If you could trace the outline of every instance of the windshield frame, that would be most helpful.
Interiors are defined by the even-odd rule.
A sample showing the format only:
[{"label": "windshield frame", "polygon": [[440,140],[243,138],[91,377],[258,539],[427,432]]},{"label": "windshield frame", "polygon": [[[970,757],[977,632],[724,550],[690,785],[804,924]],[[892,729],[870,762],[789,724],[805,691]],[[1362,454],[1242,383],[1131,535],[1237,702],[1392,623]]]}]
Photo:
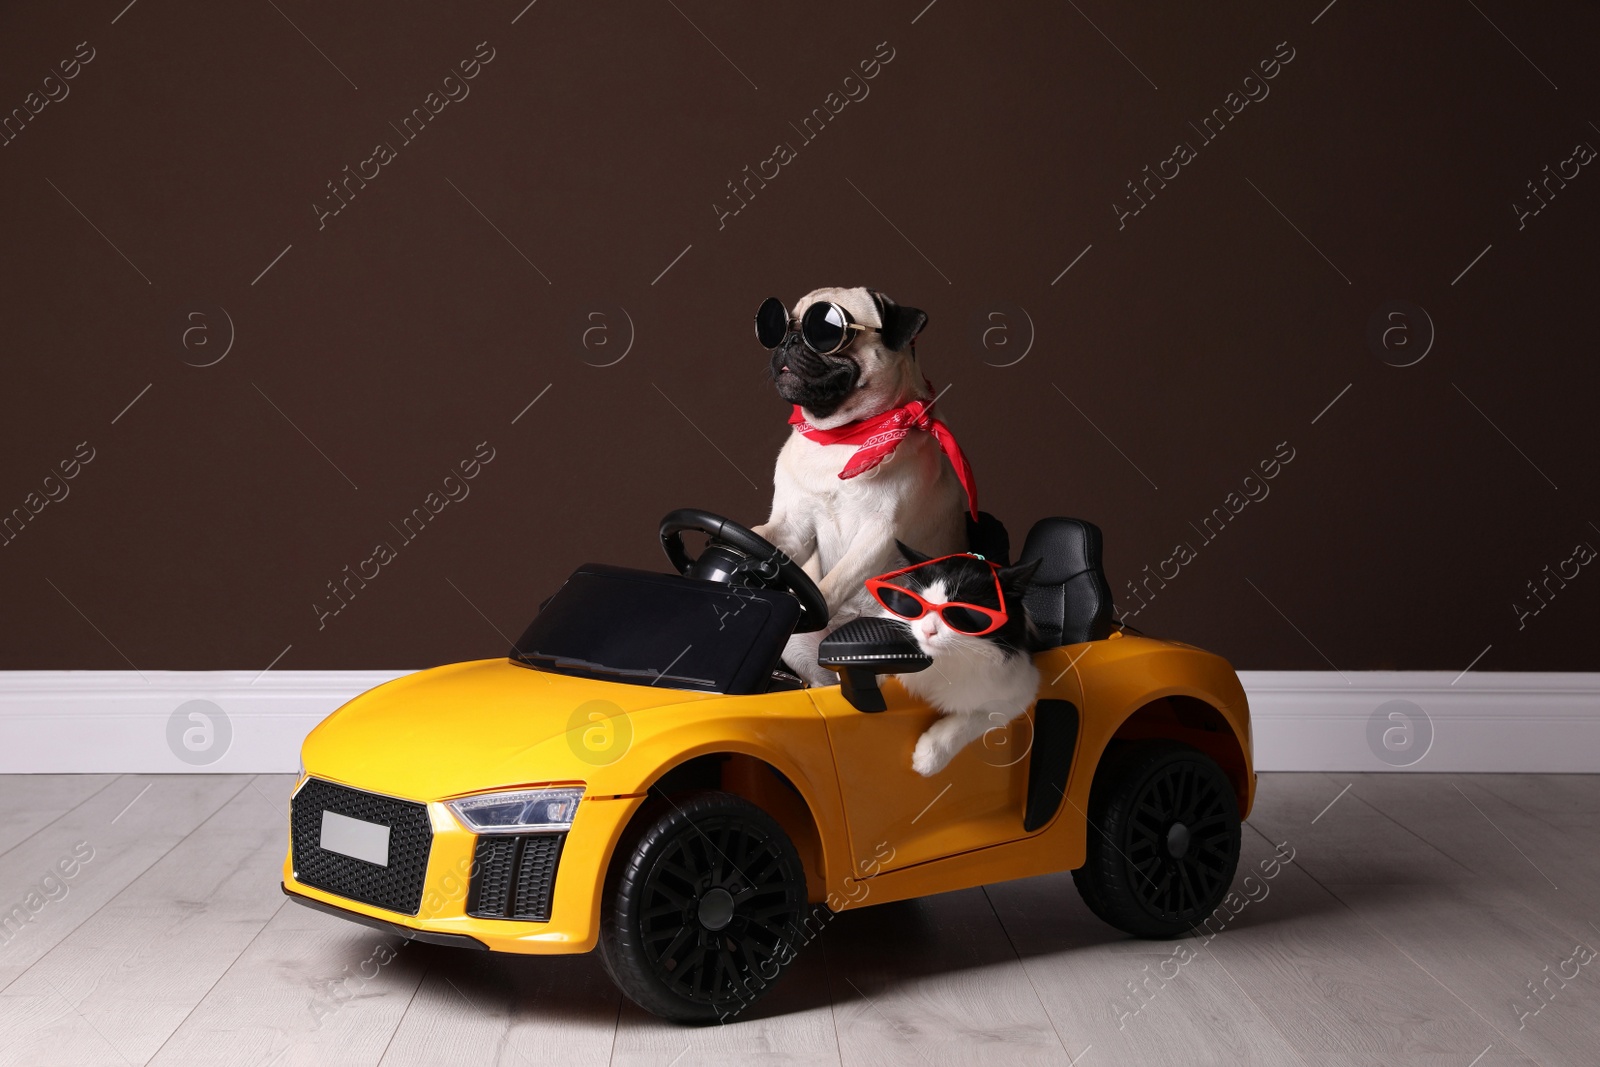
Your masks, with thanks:
[{"label": "windshield frame", "polygon": [[769,688],[785,644],[800,616],[799,602],[789,593],[589,562],[578,568],[546,603],[508,654],[511,662],[533,670],[622,684],[649,686],[704,693],[737,694],[764,692]]}]

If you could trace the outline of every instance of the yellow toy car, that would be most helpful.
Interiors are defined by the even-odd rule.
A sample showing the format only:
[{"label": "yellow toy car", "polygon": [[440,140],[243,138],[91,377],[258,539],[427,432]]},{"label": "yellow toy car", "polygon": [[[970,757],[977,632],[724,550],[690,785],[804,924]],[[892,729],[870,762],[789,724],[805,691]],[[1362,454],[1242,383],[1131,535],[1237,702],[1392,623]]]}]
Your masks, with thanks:
[{"label": "yellow toy car", "polygon": [[[1255,785],[1246,694],[1225,660],[1189,645],[1135,635],[1113,623],[1097,527],[1075,519],[1043,519],[1030,531],[1020,558],[1042,560],[1024,601],[1042,636],[1035,658],[1044,680],[1033,708],[958,754],[942,773],[925,779],[910,769],[913,744],[937,716],[890,677],[929,665],[898,622],[859,618],[823,640],[818,662],[841,673],[841,685],[809,689],[780,665],[788,636],[825,625],[826,604],[806,571],[749,530],[709,513],[682,509],[662,520],[661,539],[677,575],[585,564],[553,595],[507,657],[448,665],[393,680],[344,704],[305,739],[282,886],[293,900],[418,941],[530,955],[595,950],[625,995],[666,1019],[705,1023],[729,1018],[762,994],[837,911],[1069,869],[1087,906],[1113,926],[1142,937],[1171,937],[1202,923],[1229,890]],[[706,548],[691,559],[681,536],[691,529],[708,535]]]}]

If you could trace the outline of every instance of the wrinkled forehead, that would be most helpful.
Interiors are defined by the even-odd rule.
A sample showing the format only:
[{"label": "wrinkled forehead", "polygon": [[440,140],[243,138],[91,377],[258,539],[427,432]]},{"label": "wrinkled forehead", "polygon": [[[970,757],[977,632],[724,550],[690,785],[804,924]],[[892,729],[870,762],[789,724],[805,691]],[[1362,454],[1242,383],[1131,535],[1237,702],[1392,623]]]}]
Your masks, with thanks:
[{"label": "wrinkled forehead", "polygon": [[846,309],[857,323],[873,327],[882,327],[882,322],[878,308],[870,293],[864,287],[851,288],[823,288],[812,291],[801,298],[794,307],[792,313],[796,319],[800,318],[811,305],[819,301],[830,301]]}]

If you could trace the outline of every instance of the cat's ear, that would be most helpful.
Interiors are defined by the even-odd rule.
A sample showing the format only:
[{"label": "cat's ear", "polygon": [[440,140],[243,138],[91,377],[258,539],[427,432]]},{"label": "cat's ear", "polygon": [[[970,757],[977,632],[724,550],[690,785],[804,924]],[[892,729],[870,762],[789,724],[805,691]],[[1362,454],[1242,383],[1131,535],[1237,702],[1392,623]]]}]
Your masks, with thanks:
[{"label": "cat's ear", "polygon": [[923,563],[933,558],[917,551],[897,539],[895,543],[898,550],[909,565],[915,565]]},{"label": "cat's ear", "polygon": [[1014,596],[1019,596],[1026,590],[1042,561],[1038,558],[1000,569],[997,573],[1003,588]]}]

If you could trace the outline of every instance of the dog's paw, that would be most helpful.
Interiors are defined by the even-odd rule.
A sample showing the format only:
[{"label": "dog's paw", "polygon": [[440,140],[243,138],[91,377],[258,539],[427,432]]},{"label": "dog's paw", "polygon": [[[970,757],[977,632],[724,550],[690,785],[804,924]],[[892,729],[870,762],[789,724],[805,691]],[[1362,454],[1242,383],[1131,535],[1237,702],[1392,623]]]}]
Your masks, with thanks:
[{"label": "dog's paw", "polygon": [[795,672],[811,687],[839,686],[839,676],[832,671],[813,663],[808,665],[805,669],[795,668]]},{"label": "dog's paw", "polygon": [[943,769],[949,762],[951,754],[931,735],[931,731],[920,737],[914,749],[911,768],[923,777],[931,777]]}]

